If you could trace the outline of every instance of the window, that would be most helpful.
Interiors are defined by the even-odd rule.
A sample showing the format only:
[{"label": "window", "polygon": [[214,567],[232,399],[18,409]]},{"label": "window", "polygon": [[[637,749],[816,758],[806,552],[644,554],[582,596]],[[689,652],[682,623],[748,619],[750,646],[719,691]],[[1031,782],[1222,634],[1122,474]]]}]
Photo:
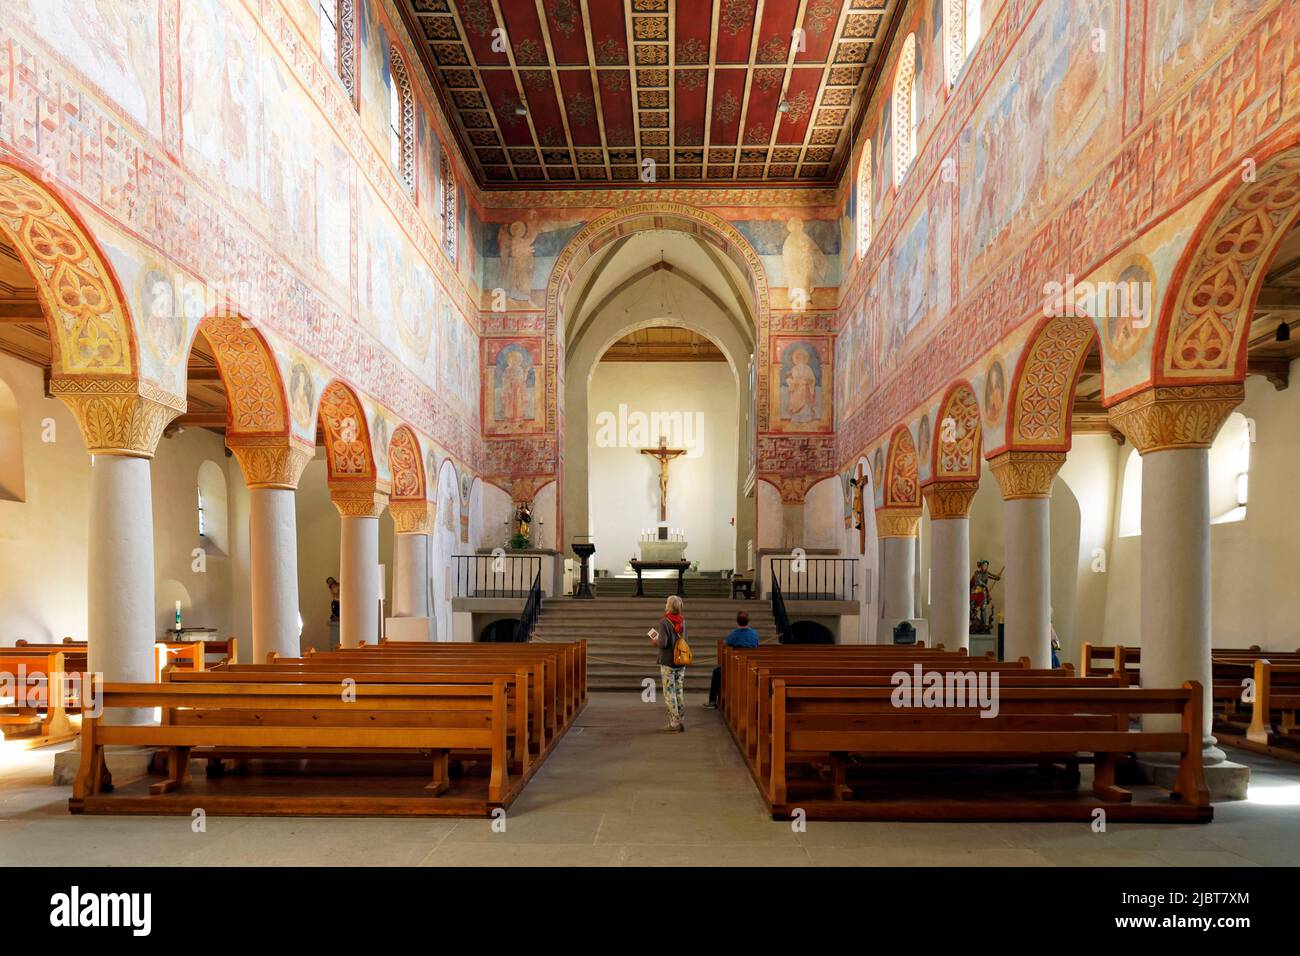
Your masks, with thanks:
[{"label": "window", "polygon": [[1210,507],[1211,523],[1222,524],[1242,521],[1246,518],[1251,454],[1251,445],[1254,437],[1252,420],[1238,412],[1233,412],[1219,432],[1209,450],[1208,456]]},{"label": "window", "polygon": [[1141,532],[1141,508],[1142,458],[1135,448],[1130,453],[1125,466],[1122,484],[1118,536],[1122,537],[1139,536]]},{"label": "window", "polygon": [[395,46],[390,54],[389,116],[390,134],[390,161],[409,191],[415,189],[415,166],[414,143],[415,136],[413,96],[405,64]]},{"label": "window", "polygon": [[442,227],[444,248],[450,260],[455,263],[457,256],[457,193],[452,166],[448,153],[443,148],[440,159],[440,177],[442,192],[440,208],[440,218]]},{"label": "window", "polygon": [[198,469],[196,485],[198,532],[203,549],[211,556],[215,554],[224,555],[229,553],[227,488],[225,473],[222,467],[209,459],[201,463]]},{"label": "window", "polygon": [[201,539],[206,536],[205,531],[204,506],[202,488],[196,486],[197,502],[198,534]]},{"label": "window", "polygon": [[919,108],[915,77],[916,45],[915,34],[910,34],[904,42],[895,77],[892,104],[892,115],[895,139],[894,160],[894,179],[896,187],[901,184],[916,155]]},{"label": "window", "polygon": [[864,145],[860,161],[857,188],[858,244],[858,257],[864,259],[870,244],[872,235],[871,164],[871,155],[872,143],[868,140]]},{"label": "window", "polygon": [[355,0],[319,0],[319,11],[322,57],[326,64],[338,75],[350,97],[356,100],[356,87]]},{"label": "window", "polygon": [[19,407],[14,393],[7,383],[0,379],[0,500],[22,502],[26,501],[25,492],[24,451]]},{"label": "window", "polygon": [[963,68],[978,42],[981,25],[981,0],[946,0],[944,15],[944,61],[946,77],[949,87],[955,86],[959,79]]}]

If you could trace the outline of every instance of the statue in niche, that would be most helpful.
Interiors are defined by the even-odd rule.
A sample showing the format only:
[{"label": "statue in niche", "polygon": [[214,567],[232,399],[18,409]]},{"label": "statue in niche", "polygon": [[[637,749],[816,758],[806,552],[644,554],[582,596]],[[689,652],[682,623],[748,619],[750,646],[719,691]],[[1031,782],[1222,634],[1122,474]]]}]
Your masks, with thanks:
[{"label": "statue in niche", "polygon": [[993,604],[991,594],[993,584],[1001,580],[1001,572],[996,573],[990,572],[988,559],[978,560],[976,569],[970,580],[970,633],[988,634],[992,632],[993,616]]},{"label": "statue in niche", "polygon": [[532,518],[531,507],[528,502],[522,501],[517,503],[514,514],[514,532],[511,538],[511,547],[515,549],[528,548],[531,544],[531,524]]}]

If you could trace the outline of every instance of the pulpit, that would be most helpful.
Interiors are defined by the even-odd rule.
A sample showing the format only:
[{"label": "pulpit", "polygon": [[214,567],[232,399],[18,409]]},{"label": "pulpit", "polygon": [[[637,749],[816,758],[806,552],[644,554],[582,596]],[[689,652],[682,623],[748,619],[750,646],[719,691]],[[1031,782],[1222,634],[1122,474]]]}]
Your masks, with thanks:
[{"label": "pulpit", "polygon": [[594,599],[594,594],[591,587],[590,578],[590,568],[589,561],[595,550],[594,544],[589,541],[574,541],[571,546],[574,553],[580,560],[580,574],[578,586],[573,596],[582,599]]}]

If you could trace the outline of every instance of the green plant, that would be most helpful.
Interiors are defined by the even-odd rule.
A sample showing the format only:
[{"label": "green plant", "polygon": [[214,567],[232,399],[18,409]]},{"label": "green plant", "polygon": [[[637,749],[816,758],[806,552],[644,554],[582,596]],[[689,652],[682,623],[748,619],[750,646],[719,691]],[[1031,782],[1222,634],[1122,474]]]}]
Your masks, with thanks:
[{"label": "green plant", "polygon": [[511,550],[523,550],[531,547],[531,541],[529,536],[521,532],[516,531],[511,537],[508,546]]}]

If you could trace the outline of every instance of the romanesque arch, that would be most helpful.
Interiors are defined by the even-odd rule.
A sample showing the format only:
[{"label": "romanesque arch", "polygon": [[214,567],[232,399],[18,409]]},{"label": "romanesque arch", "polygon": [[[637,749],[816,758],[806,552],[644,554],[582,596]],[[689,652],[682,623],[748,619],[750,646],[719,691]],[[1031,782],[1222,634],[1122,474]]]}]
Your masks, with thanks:
[{"label": "romanesque arch", "polygon": [[395,429],[389,444],[388,456],[392,478],[391,500],[395,502],[402,501],[427,501],[426,480],[420,442],[410,425],[402,424]]},{"label": "romanesque arch", "polygon": [[1004,447],[985,453],[990,458],[1005,450],[1057,452],[1068,452],[1071,441],[1071,416],[1076,385],[1085,359],[1098,338],[1091,319],[1079,316],[1058,316],[1044,320],[1032,334],[1021,355],[1010,384]]},{"label": "romanesque arch", "polygon": [[930,473],[933,481],[979,480],[980,472],[980,460],[982,439],[981,412],[973,389],[968,381],[962,380],[951,385],[940,403],[934,429],[934,435],[930,451],[931,461]]},{"label": "romanesque arch", "polygon": [[1293,131],[1288,140],[1257,161],[1250,178],[1235,170],[1197,229],[1173,272],[1170,289],[1161,311],[1152,352],[1152,376],[1157,385],[1242,382],[1246,369],[1249,325],[1263,280],[1280,242],[1300,215],[1300,143]]},{"label": "romanesque arch", "polygon": [[920,505],[919,479],[917,449],[910,430],[906,425],[899,425],[890,437],[885,466],[885,474],[882,484],[883,508],[919,509]]},{"label": "romanesque arch", "polygon": [[377,483],[377,469],[367,421],[361,402],[351,387],[336,379],[328,384],[322,392],[319,408],[319,416],[324,434],[328,474],[331,485],[351,485],[376,487]]},{"label": "romanesque arch", "polygon": [[227,435],[242,437],[287,437],[290,433],[290,418],[286,390],[277,364],[266,339],[242,317],[213,314],[205,318],[196,330],[196,337],[202,335],[211,347],[227,396]]}]

